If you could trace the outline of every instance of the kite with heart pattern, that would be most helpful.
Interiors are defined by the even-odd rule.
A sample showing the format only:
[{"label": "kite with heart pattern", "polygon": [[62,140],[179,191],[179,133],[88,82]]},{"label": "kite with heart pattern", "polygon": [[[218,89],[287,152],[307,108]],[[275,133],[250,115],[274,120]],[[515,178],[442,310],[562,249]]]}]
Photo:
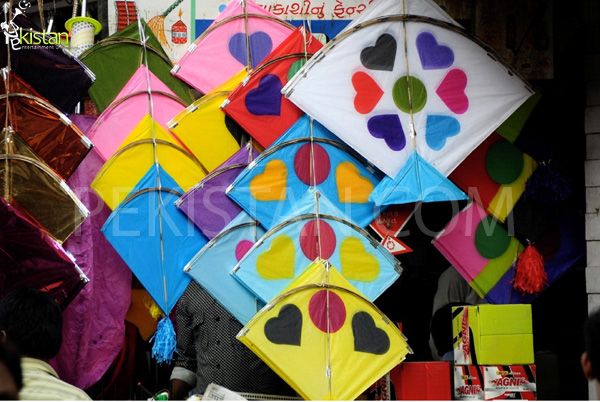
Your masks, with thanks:
[{"label": "kite with heart pattern", "polygon": [[234,276],[264,302],[268,302],[303,273],[307,266],[317,258],[328,259],[331,263],[339,268],[346,279],[370,300],[374,300],[399,278],[401,271],[400,263],[382,246],[363,229],[353,223],[321,193],[312,189],[296,202],[290,213],[282,218],[262,237],[254,245],[233,270]]},{"label": "kite with heart pattern", "polygon": [[[378,205],[431,201],[466,199],[466,195],[447,179],[448,174],[532,94],[526,84],[510,69],[493,57],[494,52],[464,30],[431,0],[381,0],[374,3],[356,20],[318,52],[284,88],[284,95],[352,147],[390,177],[382,181],[371,199]],[[432,187],[442,188],[435,197],[430,195]]]},{"label": "kite with heart pattern", "polygon": [[228,190],[228,195],[266,228],[270,229],[284,216],[293,212],[297,203],[313,185],[338,209],[342,211],[358,226],[365,227],[379,214],[379,209],[368,199],[381,178],[371,166],[366,166],[361,157],[334,136],[321,125],[304,115],[282,136],[275,142],[242,172]]},{"label": "kite with heart pattern", "polygon": [[406,358],[407,353],[412,353],[405,339],[394,323],[386,317],[355,288],[326,260],[317,260],[308,266],[302,275],[292,282],[285,291],[260,311],[238,334],[238,339],[253,351],[306,400],[353,400],[378,379]]},{"label": "kite with heart pattern", "polygon": [[172,73],[199,91],[205,94],[213,90],[243,68],[253,69],[293,32],[294,27],[266,11],[252,0],[231,0],[222,12],[217,16],[212,24],[198,37],[185,54],[173,68]]}]

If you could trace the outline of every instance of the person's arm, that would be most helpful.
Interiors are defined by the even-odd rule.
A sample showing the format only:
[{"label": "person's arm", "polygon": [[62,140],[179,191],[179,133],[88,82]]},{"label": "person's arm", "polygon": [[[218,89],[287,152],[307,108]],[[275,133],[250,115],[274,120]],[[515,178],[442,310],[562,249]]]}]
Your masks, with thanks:
[{"label": "person's arm", "polygon": [[187,290],[177,305],[176,322],[177,320],[177,356],[171,376],[171,392],[170,399],[179,400],[186,399],[190,390],[196,385],[196,363],[193,332],[193,318],[187,308]]}]

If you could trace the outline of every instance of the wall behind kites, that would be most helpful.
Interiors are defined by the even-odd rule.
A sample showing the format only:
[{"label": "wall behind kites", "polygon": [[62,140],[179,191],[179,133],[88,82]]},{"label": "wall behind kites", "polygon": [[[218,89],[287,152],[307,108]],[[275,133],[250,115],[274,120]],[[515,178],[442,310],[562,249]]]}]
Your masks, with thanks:
[{"label": "wall behind kites", "polygon": [[[137,13],[147,21],[154,19],[161,27],[163,35],[159,33],[157,37],[163,40],[162,44],[172,60],[178,60],[197,36],[201,34],[230,0],[137,0],[110,0],[108,6],[109,33],[111,34],[135,20]],[[266,10],[278,17],[286,19],[295,25],[300,25],[307,14],[314,33],[323,34],[330,38],[336,36],[351,20],[355,18],[372,2],[377,0],[257,0]],[[158,17],[166,13],[161,25]]]}]

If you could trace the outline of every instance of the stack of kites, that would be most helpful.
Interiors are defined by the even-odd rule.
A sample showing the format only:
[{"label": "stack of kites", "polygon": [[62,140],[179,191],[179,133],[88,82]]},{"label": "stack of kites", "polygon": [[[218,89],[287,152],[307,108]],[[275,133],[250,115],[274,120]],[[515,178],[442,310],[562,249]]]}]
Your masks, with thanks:
[{"label": "stack of kites", "polygon": [[[36,255],[49,263],[42,281],[31,285],[48,290],[65,306],[83,286],[87,278],[61,244],[83,223],[77,235],[69,239],[77,259],[84,262],[97,284],[130,295],[129,269],[148,292],[161,314],[152,353],[159,362],[170,361],[175,350],[175,333],[169,316],[192,279],[203,287],[244,326],[238,337],[305,399],[354,399],[412,352],[397,326],[372,304],[403,273],[399,261],[366,231],[390,204],[407,220],[415,203],[474,199],[433,242],[482,297],[501,304],[529,298],[512,288],[519,269],[514,264],[524,247],[502,227],[538,164],[513,144],[518,124],[500,127],[533,93],[517,74],[493,57],[493,51],[471,36],[431,0],[378,0],[327,44],[320,43],[306,27],[294,28],[249,0],[232,0],[176,64],[172,65],[156,37],[141,19],[83,53],[78,61],[65,53],[53,54],[66,59],[75,101],[19,74],[30,64],[12,55],[15,68],[4,71],[0,109],[7,122],[2,132],[0,224],[31,239],[15,247],[12,236],[0,236],[0,251],[7,253],[23,275],[40,278],[27,256]],[[116,323],[111,345],[78,356],[80,366],[70,371],[61,356],[55,364],[76,386],[89,387],[102,376],[118,352],[124,329]],[[567,224],[559,236],[566,241],[546,261],[547,281],[554,281],[575,258],[570,250]],[[100,113],[97,119],[78,117],[88,137],[66,116],[85,88]],[[97,287],[81,304],[88,311],[97,300],[119,307],[105,317],[122,322],[130,296],[110,301]],[[72,183],[94,192],[72,191],[65,182],[74,173]],[[83,235],[101,238],[85,251]],[[66,353],[81,353],[75,340]],[[87,329],[75,326],[68,339]],[[33,115],[42,130],[31,130]],[[88,208],[97,212],[86,221]],[[65,100],[53,107],[50,99]]]}]

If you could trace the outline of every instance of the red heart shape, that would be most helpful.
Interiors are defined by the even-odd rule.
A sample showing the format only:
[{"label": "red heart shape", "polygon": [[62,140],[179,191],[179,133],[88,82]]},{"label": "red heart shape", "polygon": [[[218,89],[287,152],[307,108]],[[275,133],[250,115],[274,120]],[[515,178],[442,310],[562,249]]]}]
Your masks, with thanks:
[{"label": "red heart shape", "polygon": [[363,72],[355,72],[352,77],[352,83],[356,93],[354,101],[354,106],[357,112],[363,114],[368,114],[373,110],[383,95],[384,92],[371,76]]},{"label": "red heart shape", "polygon": [[463,114],[469,109],[469,100],[465,92],[468,79],[464,71],[460,69],[452,69],[446,76],[436,91],[441,100],[446,104],[451,111],[457,114]]}]

